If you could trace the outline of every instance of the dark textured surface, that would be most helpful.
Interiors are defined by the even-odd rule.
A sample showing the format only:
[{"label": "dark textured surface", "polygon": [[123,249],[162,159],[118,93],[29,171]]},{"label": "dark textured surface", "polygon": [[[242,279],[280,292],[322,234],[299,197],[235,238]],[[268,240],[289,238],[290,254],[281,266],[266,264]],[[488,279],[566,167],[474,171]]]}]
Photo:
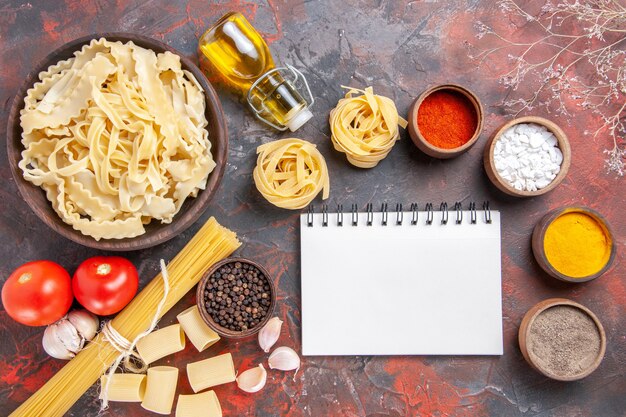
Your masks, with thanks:
[{"label": "dark textured surface", "polygon": [[[592,139],[581,134],[588,126],[599,123],[595,117],[580,112],[570,123],[538,109],[535,114],[556,119],[571,140],[573,159],[569,175],[555,191],[538,198],[520,200],[505,196],[491,185],[482,169],[482,149],[488,135],[508,118],[497,104],[508,94],[493,76],[509,64],[504,60],[479,69],[467,57],[463,41],[475,42],[472,24],[477,19],[503,19],[492,2],[349,1],[269,2],[227,1],[212,5],[205,1],[176,1],[118,2],[66,0],[62,1],[0,1],[1,104],[0,136],[4,139],[7,113],[15,91],[34,63],[63,43],[89,33],[105,31],[130,31],[160,39],[194,59],[197,36],[221,15],[230,10],[242,10],[267,39],[275,57],[301,68],[308,77],[316,99],[314,119],[294,135],[315,142],[327,159],[331,177],[331,204],[395,202],[491,201],[503,216],[502,264],[505,354],[501,357],[392,357],[306,358],[294,382],[291,375],[270,371],[266,387],[259,395],[243,394],[233,383],[215,388],[226,416],[485,416],[624,416],[626,408],[626,293],[623,255],[626,226],[624,214],[625,181],[604,173],[604,138]],[[386,160],[370,171],[353,168],[330,146],[327,114],[342,95],[339,85],[374,86],[376,92],[394,98],[401,114],[405,114],[411,101],[432,83],[455,82],[469,86],[482,100],[486,112],[485,129],[477,145],[455,160],[439,161],[419,153],[405,133]],[[277,312],[285,322],[280,344],[300,348],[298,213],[273,208],[258,195],[251,179],[256,144],[287,136],[265,129],[232,96],[220,93],[229,122],[230,144],[229,161],[222,185],[202,220],[212,215],[239,234],[244,244],[239,254],[264,264],[275,278],[278,295]],[[607,330],[607,355],[597,371],[582,381],[571,383],[552,382],[529,368],[522,358],[515,337],[523,314],[538,301],[557,296],[579,301],[597,314]],[[549,279],[534,262],[529,244],[533,226],[550,209],[569,204],[589,205],[604,214],[615,231],[618,253],[613,267],[605,276],[587,284],[574,286]],[[10,174],[4,144],[0,148],[0,232],[0,276],[2,281],[21,263],[36,259],[53,259],[72,271],[84,258],[100,253],[80,246],[45,228],[20,198]],[[7,415],[47,380],[64,363],[47,357],[41,347],[42,328],[21,327],[0,310],[0,414]],[[237,369],[245,369],[266,358],[254,340],[231,343],[221,342],[200,355],[191,347],[159,362],[181,368],[178,393],[191,393],[184,369],[185,363],[232,350]],[[139,269],[142,286],[156,274],[160,257],[170,260],[199,227],[200,221],[182,235],[158,247],[128,255]],[[95,386],[71,409],[70,416],[96,416],[98,403]],[[113,404],[106,416],[146,416],[139,404]],[[191,292],[162,320],[162,325],[173,323],[176,314],[195,302]]]}]

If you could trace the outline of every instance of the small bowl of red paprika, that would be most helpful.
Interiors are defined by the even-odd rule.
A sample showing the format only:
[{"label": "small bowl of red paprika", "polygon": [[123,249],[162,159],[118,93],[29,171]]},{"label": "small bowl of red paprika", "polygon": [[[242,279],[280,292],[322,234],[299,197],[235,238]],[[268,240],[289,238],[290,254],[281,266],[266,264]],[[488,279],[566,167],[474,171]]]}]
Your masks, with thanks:
[{"label": "small bowl of red paprika", "polygon": [[416,146],[423,152],[432,157],[443,159],[453,158],[468,150],[478,139],[481,133],[483,124],[483,112],[481,103],[475,94],[465,87],[455,84],[445,84],[432,87],[423,92],[414,102],[410,108],[408,125],[410,137]]}]

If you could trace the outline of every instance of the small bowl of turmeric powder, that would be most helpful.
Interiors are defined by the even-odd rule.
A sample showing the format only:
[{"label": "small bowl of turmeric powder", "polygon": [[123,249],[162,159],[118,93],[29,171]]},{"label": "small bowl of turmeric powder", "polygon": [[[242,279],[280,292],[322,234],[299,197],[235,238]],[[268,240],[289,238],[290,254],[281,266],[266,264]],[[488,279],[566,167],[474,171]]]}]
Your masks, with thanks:
[{"label": "small bowl of turmeric powder", "polygon": [[444,84],[432,87],[423,92],[413,103],[409,112],[408,128],[410,136],[415,145],[423,152],[432,157],[442,159],[453,158],[463,153],[473,146],[478,139],[482,131],[483,121],[483,113],[482,106],[477,96],[467,88],[456,84]]},{"label": "small bowl of turmeric powder", "polygon": [[615,257],[616,247],[610,227],[604,217],[594,210],[586,207],[573,206],[552,210],[543,217],[535,227],[532,236],[532,248],[535,258],[540,266],[551,276],[562,281],[577,283],[586,282],[597,278],[609,269]]}]

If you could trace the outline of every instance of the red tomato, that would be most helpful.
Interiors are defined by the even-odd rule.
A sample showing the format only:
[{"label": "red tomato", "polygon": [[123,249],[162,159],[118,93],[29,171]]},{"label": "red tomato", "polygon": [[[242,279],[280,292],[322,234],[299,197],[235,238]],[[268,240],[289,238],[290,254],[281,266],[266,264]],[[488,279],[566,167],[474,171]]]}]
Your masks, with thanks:
[{"label": "red tomato", "polygon": [[94,314],[101,315],[109,315],[119,312],[132,300],[138,290],[138,276],[137,271],[133,264],[125,258],[113,256],[112,257],[99,256],[86,259],[77,269],[72,280],[72,284],[75,296],[79,303]]},{"label": "red tomato", "polygon": [[61,318],[68,312],[73,300],[71,281],[69,273],[61,266],[53,262],[45,260],[40,260],[27,263],[19,267],[9,276],[2,289],[2,302],[8,315],[16,321],[29,326],[44,326],[55,322]]}]

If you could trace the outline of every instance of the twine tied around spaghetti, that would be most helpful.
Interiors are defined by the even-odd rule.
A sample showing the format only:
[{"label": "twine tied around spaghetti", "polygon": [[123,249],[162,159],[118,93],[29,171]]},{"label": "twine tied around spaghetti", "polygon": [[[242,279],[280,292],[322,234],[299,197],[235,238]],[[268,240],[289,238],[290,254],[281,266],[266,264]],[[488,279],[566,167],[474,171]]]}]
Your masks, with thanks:
[{"label": "twine tied around spaghetti", "polygon": [[169,277],[164,259],[160,259],[161,274],[164,287],[163,296],[158,305],[149,328],[136,336],[132,343],[123,336],[112,326],[111,321],[106,322],[102,329],[104,336],[104,340],[109,342],[116,350],[120,352],[115,361],[107,372],[107,382],[102,388],[101,397],[102,401],[100,411],[105,411],[108,407],[108,392],[112,377],[119,365],[123,363],[124,368],[134,373],[142,373],[147,370],[147,366],[141,358],[135,348],[137,343],[144,337],[151,333],[157,325],[168,296],[170,290]]}]

